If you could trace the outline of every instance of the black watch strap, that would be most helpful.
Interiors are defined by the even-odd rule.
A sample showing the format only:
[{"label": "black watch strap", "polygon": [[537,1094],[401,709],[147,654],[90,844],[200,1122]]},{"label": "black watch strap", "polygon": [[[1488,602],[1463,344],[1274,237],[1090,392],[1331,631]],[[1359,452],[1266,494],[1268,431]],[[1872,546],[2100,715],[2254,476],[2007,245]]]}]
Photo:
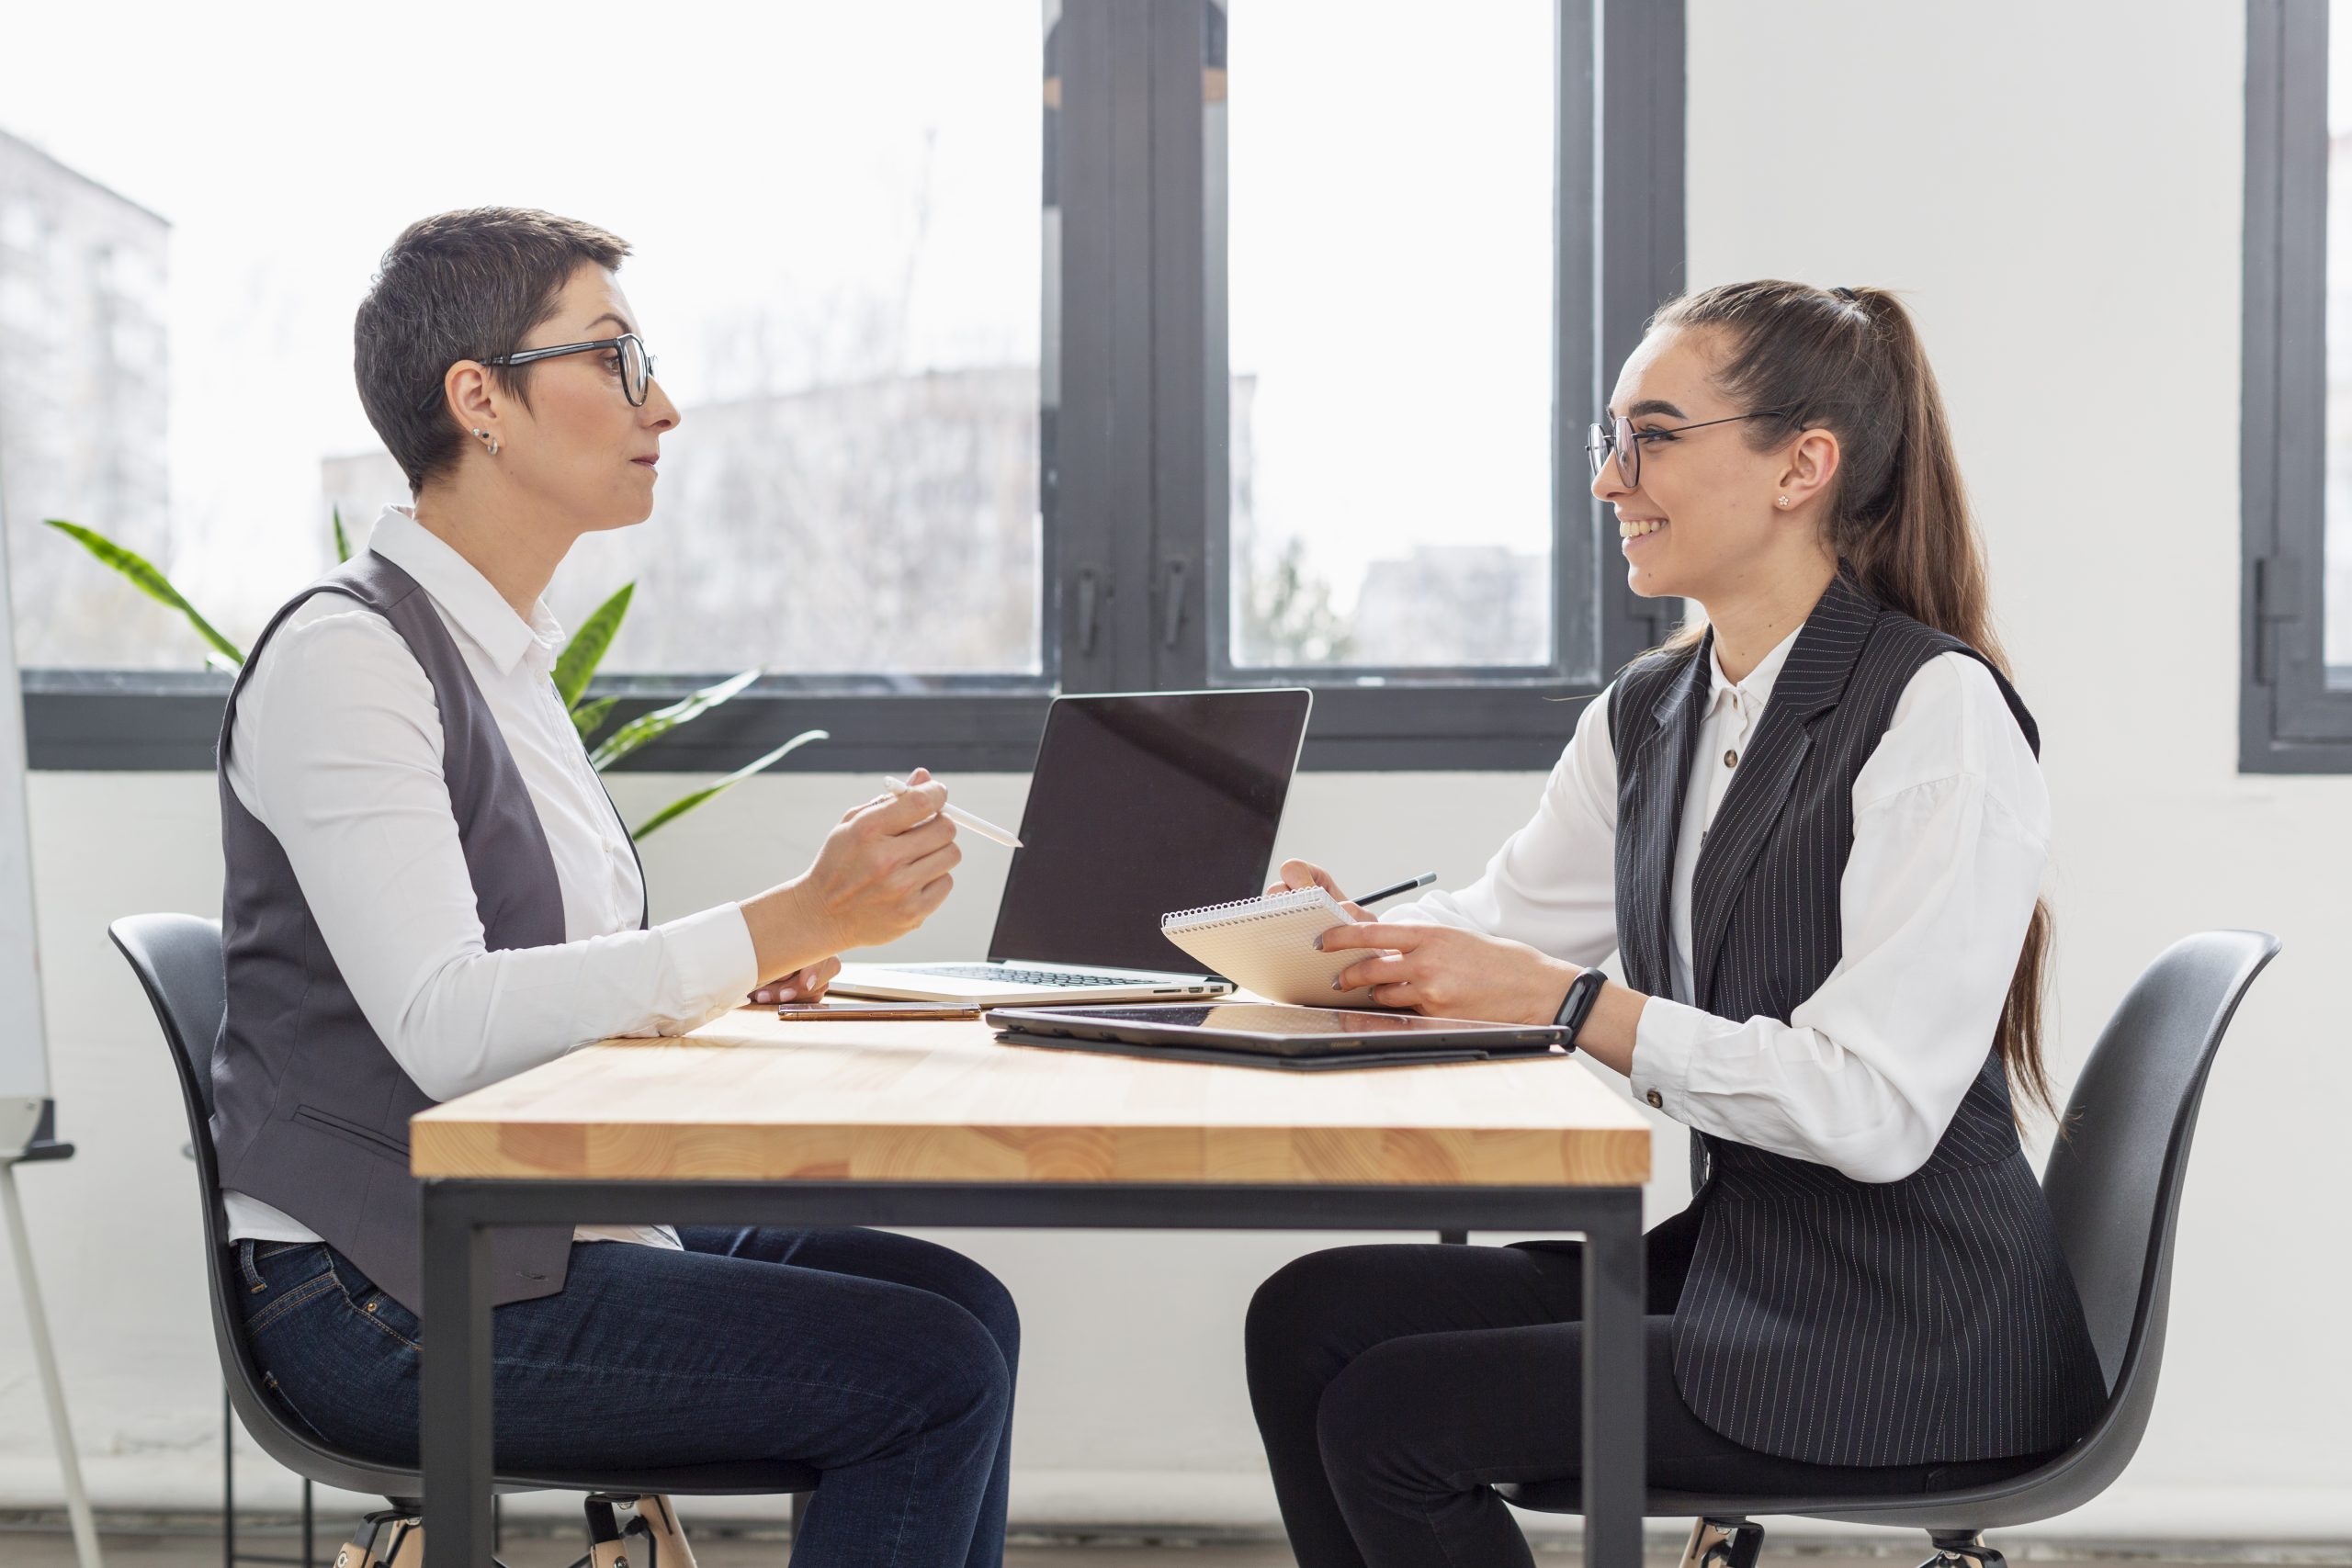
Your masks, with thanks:
[{"label": "black watch strap", "polygon": [[1605,976],[1600,969],[1589,967],[1580,971],[1571,983],[1555,1019],[1555,1025],[1566,1031],[1566,1043],[1573,1047],[1581,1028],[1586,1021],[1605,981]]}]

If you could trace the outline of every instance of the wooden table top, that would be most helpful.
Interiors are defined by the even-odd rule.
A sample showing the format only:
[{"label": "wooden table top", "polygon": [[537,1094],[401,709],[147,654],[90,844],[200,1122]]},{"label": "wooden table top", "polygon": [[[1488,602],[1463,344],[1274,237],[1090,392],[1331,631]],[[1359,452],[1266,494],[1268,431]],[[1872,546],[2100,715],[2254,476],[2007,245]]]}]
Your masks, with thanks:
[{"label": "wooden table top", "polygon": [[1216,1182],[1324,1184],[1633,1186],[1650,1172],[1648,1124],[1580,1059],[1559,1058],[1303,1074],[1005,1045],[980,1021],[780,1021],[768,1008],[743,1008],[679,1039],[607,1041],[428,1111],[412,1120],[412,1168],[418,1177],[599,1179]]}]

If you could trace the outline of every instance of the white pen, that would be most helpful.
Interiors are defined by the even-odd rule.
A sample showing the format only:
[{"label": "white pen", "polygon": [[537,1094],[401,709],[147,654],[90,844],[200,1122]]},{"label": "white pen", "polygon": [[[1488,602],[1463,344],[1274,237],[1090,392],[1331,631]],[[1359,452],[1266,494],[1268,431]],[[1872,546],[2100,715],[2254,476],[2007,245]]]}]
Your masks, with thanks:
[{"label": "white pen", "polygon": [[[1024,846],[1014,834],[952,804],[944,807],[942,814],[954,822],[1000,844],[1017,849]],[[895,795],[905,795],[912,787],[904,781],[885,774],[885,782]]]}]

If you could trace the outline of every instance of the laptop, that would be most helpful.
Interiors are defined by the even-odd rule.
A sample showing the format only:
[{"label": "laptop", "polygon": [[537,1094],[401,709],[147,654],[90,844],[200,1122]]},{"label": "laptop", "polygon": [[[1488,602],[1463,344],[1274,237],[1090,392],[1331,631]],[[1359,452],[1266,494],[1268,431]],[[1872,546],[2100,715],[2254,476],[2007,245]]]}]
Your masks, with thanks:
[{"label": "laptop", "polygon": [[1307,689],[1059,696],[1049,708],[1012,863],[985,961],[908,964],[847,963],[830,988],[834,994],[989,1007],[1213,997],[1235,989],[1225,977],[1206,973],[1159,932],[1163,913],[1260,895],[1312,704]]}]

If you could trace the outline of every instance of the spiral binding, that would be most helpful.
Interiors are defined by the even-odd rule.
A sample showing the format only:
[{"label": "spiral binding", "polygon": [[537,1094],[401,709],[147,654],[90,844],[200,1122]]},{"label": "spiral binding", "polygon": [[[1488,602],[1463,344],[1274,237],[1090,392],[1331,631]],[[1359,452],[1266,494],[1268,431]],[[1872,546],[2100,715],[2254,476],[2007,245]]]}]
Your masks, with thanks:
[{"label": "spiral binding", "polygon": [[1289,889],[1280,894],[1267,895],[1163,914],[1162,929],[1182,922],[1190,922],[1232,911],[1249,911],[1233,915],[1225,923],[1238,923],[1282,917],[1303,908],[1316,908],[1315,896],[1324,892],[1319,886]]}]

